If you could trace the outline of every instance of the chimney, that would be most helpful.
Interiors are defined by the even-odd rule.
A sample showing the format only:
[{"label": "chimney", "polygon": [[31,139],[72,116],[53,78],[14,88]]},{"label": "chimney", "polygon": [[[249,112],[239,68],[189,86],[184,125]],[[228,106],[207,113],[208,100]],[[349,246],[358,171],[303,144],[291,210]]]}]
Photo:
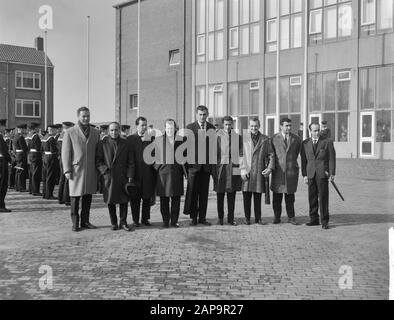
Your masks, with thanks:
[{"label": "chimney", "polygon": [[36,50],[40,51],[44,51],[44,40],[41,36],[35,38],[35,46]]}]

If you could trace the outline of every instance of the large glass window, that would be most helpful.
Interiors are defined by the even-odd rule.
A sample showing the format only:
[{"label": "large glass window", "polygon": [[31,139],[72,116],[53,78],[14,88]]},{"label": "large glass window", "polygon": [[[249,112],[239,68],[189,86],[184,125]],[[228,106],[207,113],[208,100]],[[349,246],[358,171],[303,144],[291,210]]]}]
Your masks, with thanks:
[{"label": "large glass window", "polygon": [[331,130],[331,139],[343,142],[348,141],[348,134],[349,102],[350,92],[351,72],[346,70],[342,71],[310,74],[308,78],[309,85],[308,90],[308,98],[309,112],[312,113],[321,114],[322,116],[321,120],[327,121],[327,125]]},{"label": "large glass window", "polygon": [[229,0],[229,24],[230,28],[229,33],[229,57],[234,56],[256,54],[260,52],[260,8],[261,0]]},{"label": "large glass window", "polygon": [[[292,48],[297,48],[302,46],[302,1],[298,0],[280,0],[280,49],[282,50]],[[267,31],[266,44],[266,52],[276,51],[276,5],[276,1],[266,1],[266,27]]]},{"label": "large glass window", "polygon": [[394,0],[360,0],[361,4],[360,17],[360,32],[362,36],[374,35],[379,33],[392,32],[393,30],[393,20]]},{"label": "large glass window", "polygon": [[260,85],[259,81],[253,81],[245,81],[237,83],[229,83],[228,88],[228,102],[229,108],[228,112],[232,117],[236,119],[237,127],[242,135],[242,129],[247,129],[249,120],[251,116],[257,116],[259,112],[259,91]]},{"label": "large glass window", "polygon": [[359,85],[361,109],[375,111],[376,142],[391,142],[393,138],[392,120],[392,116],[394,108],[393,98],[394,92],[394,66],[391,66],[364,68],[360,70],[360,78]]},{"label": "large glass window", "polygon": [[[196,62],[201,63],[206,61],[206,56],[208,53],[208,60],[211,61],[224,59],[224,0],[196,0],[196,29],[197,33],[196,40]],[[208,30],[206,30],[206,25],[208,25]]]},{"label": "large glass window", "polygon": [[275,79],[266,79],[265,82],[265,102],[266,114],[276,114],[276,83]]},{"label": "large glass window", "polygon": [[280,82],[280,118],[287,117],[292,120],[292,124],[293,130],[298,130],[300,124],[301,114],[300,115],[301,107],[301,76],[293,76],[289,77],[281,77]]},{"label": "large glass window", "polygon": [[352,23],[353,19],[352,14],[352,3],[348,0],[327,0],[323,1],[313,0],[309,0],[309,38],[310,44],[315,44],[320,43],[325,40],[337,40],[341,38],[350,37],[352,32]]}]

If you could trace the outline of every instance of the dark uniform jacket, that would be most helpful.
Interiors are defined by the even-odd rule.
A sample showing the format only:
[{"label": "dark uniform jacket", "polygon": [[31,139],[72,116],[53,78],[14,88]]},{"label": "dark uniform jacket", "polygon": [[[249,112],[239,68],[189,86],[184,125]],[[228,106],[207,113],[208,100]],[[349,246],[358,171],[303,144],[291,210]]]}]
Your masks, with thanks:
[{"label": "dark uniform jacket", "polygon": [[27,161],[28,147],[25,140],[24,136],[20,134],[16,134],[13,140],[13,149],[15,156],[16,162],[16,166],[25,170],[27,170]]},{"label": "dark uniform jacket", "polygon": [[36,163],[41,161],[42,159],[41,148],[42,150],[41,141],[41,140],[38,134],[36,133],[32,135],[28,141],[29,155],[29,162],[32,163]]}]

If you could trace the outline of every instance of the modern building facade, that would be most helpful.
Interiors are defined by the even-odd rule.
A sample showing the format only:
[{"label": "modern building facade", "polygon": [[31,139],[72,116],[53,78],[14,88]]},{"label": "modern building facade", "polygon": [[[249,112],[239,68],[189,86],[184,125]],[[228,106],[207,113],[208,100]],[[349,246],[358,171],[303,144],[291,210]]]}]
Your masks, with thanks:
[{"label": "modern building facade", "polygon": [[[43,129],[45,125],[45,62],[44,43],[43,38],[39,37],[35,39],[35,48],[17,46],[5,44],[0,44],[0,118],[7,119],[7,126],[11,128],[21,124],[28,124],[32,122],[40,123]],[[50,125],[53,121],[53,96],[54,66],[48,57],[47,61],[48,69],[48,91],[47,122]]]},{"label": "modern building facade", "polygon": [[[338,157],[349,158],[365,158],[394,159],[394,39],[393,26],[394,0],[188,0],[184,12],[186,21],[191,21],[191,34],[186,27],[184,40],[192,39],[185,51],[187,57],[191,48],[191,60],[185,59],[186,68],[191,67],[191,73],[186,73],[186,92],[191,78],[191,94],[186,96],[185,123],[193,120],[195,105],[204,104],[208,106],[212,120],[220,125],[222,116],[229,114],[236,119],[236,128],[240,130],[246,129],[250,116],[258,116],[262,123],[262,130],[270,136],[278,130],[280,118],[285,116],[292,119],[294,133],[298,130],[300,122],[316,122],[327,121],[334,139]],[[141,2],[141,21],[144,25],[144,14],[150,17],[149,21],[163,28],[174,21],[164,11],[156,16],[148,11],[148,2],[153,8],[163,1],[147,0]],[[164,34],[150,32],[148,38],[141,39],[141,46],[163,41]],[[136,74],[134,66],[123,64],[120,69],[131,74]],[[141,85],[141,95],[155,94],[155,86],[144,89]],[[170,99],[174,95],[168,91],[161,92],[160,100]],[[153,63],[149,74],[161,77]],[[141,61],[152,63],[150,55],[141,55]],[[173,110],[161,109],[164,117]],[[141,68],[141,80],[146,77]],[[131,6],[136,11],[135,0]],[[126,40],[118,33],[119,39]],[[179,5],[183,1],[174,1]]]},{"label": "modern building facade", "polygon": [[191,1],[187,0],[146,0],[140,2],[140,19],[138,19],[138,1],[134,0],[114,6],[116,10],[116,117],[121,123],[134,126],[135,120],[138,116],[147,117],[150,123],[156,128],[163,128],[165,118],[173,118],[182,127],[185,119],[190,119],[191,88],[192,51],[191,44]]}]

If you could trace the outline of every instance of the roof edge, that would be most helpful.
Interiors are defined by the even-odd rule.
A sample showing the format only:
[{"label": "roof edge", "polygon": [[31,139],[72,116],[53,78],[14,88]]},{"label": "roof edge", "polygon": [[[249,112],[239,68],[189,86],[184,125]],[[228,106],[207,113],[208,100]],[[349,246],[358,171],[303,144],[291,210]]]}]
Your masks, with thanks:
[{"label": "roof edge", "polygon": [[[138,0],[128,0],[130,1],[125,1],[115,5],[113,5],[113,8],[118,9],[131,5],[135,3],[138,3]],[[143,1],[145,0],[140,0]]]}]

